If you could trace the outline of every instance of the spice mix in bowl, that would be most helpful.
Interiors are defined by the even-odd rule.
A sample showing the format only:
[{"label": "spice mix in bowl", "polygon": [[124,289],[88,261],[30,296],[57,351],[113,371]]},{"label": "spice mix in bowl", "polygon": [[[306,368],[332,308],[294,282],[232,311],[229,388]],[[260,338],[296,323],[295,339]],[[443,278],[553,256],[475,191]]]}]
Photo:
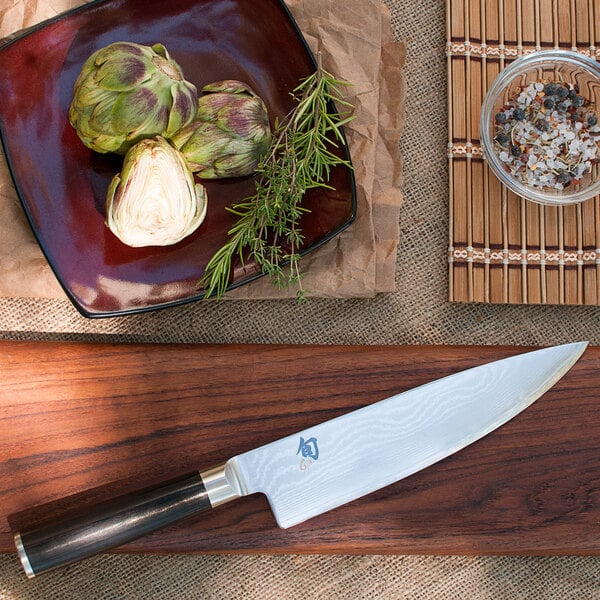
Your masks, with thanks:
[{"label": "spice mix in bowl", "polygon": [[600,64],[585,55],[570,51],[550,50],[535,52],[516,60],[505,68],[491,85],[482,105],[480,128],[481,143],[485,158],[492,171],[505,186],[517,195],[536,202],[549,205],[579,203],[600,194]]}]

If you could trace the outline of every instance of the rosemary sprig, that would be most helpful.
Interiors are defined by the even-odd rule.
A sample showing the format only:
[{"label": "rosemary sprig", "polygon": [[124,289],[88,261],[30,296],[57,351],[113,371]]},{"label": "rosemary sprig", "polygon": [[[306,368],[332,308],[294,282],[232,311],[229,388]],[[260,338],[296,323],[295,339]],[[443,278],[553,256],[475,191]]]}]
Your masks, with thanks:
[{"label": "rosemary sprig", "polygon": [[[247,259],[255,260],[262,273],[270,277],[273,284],[281,288],[298,283],[298,300],[305,299],[299,266],[300,252],[303,238],[299,223],[302,215],[308,211],[301,203],[306,191],[315,187],[330,188],[328,183],[331,168],[343,164],[351,168],[351,164],[334,153],[339,143],[343,143],[341,127],[352,119],[352,105],[342,98],[340,87],[348,84],[323,70],[319,56],[317,70],[299,84],[292,94],[298,104],[283,121],[275,124],[271,146],[258,167],[254,194],[227,209],[238,218],[228,233],[229,239],[210,259],[200,284],[208,296],[221,297],[229,284],[233,258],[238,255],[243,265]],[[331,101],[347,110],[343,114],[331,110]]]}]

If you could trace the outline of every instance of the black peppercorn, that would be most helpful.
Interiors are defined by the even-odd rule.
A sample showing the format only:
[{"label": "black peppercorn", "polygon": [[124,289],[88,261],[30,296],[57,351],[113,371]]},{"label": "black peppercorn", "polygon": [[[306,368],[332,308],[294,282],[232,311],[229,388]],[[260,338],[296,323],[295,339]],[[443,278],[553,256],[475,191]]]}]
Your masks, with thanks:
[{"label": "black peppercorn", "polygon": [[518,121],[524,120],[526,117],[526,113],[524,109],[520,108],[516,108],[513,112],[513,118]]},{"label": "black peppercorn", "polygon": [[550,97],[546,97],[545,99],[544,97],[543,105],[545,109],[551,110],[554,108],[555,104],[554,99]]},{"label": "black peppercorn", "polygon": [[571,183],[571,179],[572,179],[571,175],[567,172],[561,172],[557,177],[557,181],[563,185],[567,186]]},{"label": "black peppercorn", "polygon": [[510,140],[510,137],[506,134],[502,132],[499,132],[495,138],[495,139],[499,144],[503,146],[507,145]]}]

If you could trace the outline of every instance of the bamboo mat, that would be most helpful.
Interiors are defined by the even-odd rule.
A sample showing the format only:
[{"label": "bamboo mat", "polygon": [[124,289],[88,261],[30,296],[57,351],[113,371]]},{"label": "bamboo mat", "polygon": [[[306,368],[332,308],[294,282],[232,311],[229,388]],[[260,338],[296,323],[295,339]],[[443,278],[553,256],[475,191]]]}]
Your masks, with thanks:
[{"label": "bamboo mat", "polygon": [[447,0],[447,44],[449,139],[449,301],[518,304],[545,304],[600,305],[600,196],[576,206],[560,207],[545,207],[527,201],[502,188],[483,160],[479,139],[480,108],[486,91],[500,71],[519,56],[543,49],[557,48],[575,50],[598,59],[600,53],[600,3],[596,0]]}]

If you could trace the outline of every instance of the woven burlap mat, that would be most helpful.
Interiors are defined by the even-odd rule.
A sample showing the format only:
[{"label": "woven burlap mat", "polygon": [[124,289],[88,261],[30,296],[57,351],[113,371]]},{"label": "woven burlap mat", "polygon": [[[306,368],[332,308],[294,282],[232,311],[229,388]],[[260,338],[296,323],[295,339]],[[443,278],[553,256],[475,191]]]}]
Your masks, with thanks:
[{"label": "woven burlap mat", "polygon": [[0,594],[1,598],[57,600],[75,599],[204,600],[269,600],[496,600],[511,599],[534,600],[593,600],[599,598],[597,573],[591,564],[592,559],[547,557],[543,558],[495,558],[392,556],[279,556],[267,557],[245,556],[176,556],[150,557],[113,555],[94,558],[87,563],[70,569],[61,575],[31,581],[15,580],[13,574],[16,559],[0,561]]},{"label": "woven burlap mat", "polygon": [[[410,0],[389,0],[395,36],[407,44],[407,78],[406,123],[401,146],[404,158],[404,203],[402,209],[395,292],[366,300],[315,300],[299,308],[293,301],[236,301],[226,304],[200,303],[147,315],[91,322],[82,318],[67,301],[0,299],[0,326],[4,338],[84,339],[126,341],[368,344],[499,344],[542,345],[585,339],[600,344],[600,308],[584,307],[459,305],[449,303],[446,255],[448,236],[447,124],[446,111],[445,3]],[[0,599],[40,598],[47,600],[135,598],[312,599],[518,599],[600,599],[600,559],[592,557],[239,556],[102,556],[30,582],[21,575],[15,555],[0,556]]]}]

